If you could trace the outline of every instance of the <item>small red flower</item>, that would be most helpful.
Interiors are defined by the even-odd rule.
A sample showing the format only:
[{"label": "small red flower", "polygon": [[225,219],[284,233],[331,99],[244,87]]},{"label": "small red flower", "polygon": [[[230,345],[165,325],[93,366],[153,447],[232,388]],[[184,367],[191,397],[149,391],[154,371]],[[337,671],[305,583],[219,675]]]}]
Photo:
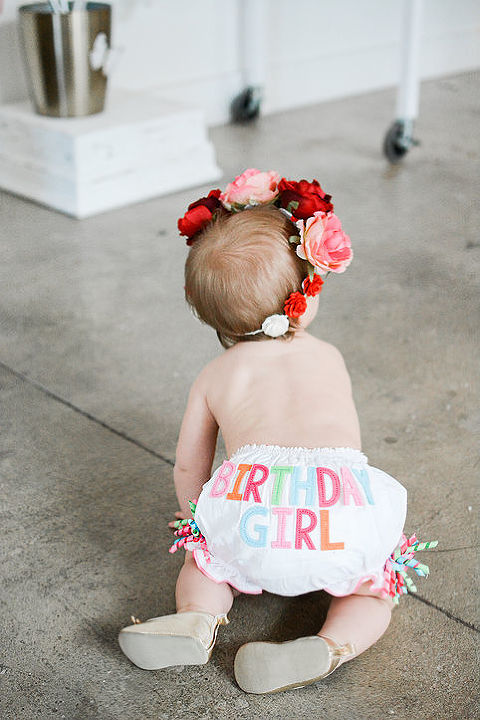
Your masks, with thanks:
[{"label": "small red flower", "polygon": [[298,182],[294,181],[288,181],[283,177],[279,183],[278,187],[280,199],[278,205],[286,209],[294,215],[296,219],[306,219],[312,216],[317,211],[329,212],[333,210],[333,204],[330,202],[332,197],[324,192],[316,179],[311,182],[304,180]]},{"label": "small red flower", "polygon": [[208,196],[200,199],[189,205],[187,211],[183,217],[178,220],[178,227],[180,234],[187,237],[187,245],[192,245],[194,241],[194,236],[203,229],[211,220],[216,209],[222,205],[219,199],[221,193],[221,189],[211,190]]},{"label": "small red flower", "polygon": [[297,318],[304,314],[307,304],[305,296],[299,292],[295,292],[290,294],[290,295],[285,302],[284,307],[284,312],[288,317]]},{"label": "small red flower", "polygon": [[303,288],[305,295],[311,297],[315,296],[321,292],[324,282],[320,275],[314,274],[312,281],[308,276],[303,282]]}]

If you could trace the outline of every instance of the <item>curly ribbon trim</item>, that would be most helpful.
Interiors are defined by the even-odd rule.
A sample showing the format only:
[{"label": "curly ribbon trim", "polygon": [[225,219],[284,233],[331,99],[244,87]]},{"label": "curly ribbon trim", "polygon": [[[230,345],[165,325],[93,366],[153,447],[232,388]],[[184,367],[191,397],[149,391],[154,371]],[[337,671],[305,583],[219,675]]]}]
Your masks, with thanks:
[{"label": "curly ribbon trim", "polygon": [[408,539],[404,536],[404,540],[400,546],[395,549],[387,560],[385,566],[385,583],[384,588],[395,604],[398,604],[400,596],[408,594],[408,591],[415,593],[417,589],[413,581],[407,574],[406,568],[412,568],[419,577],[427,577],[429,573],[429,567],[415,559],[415,553],[421,551],[433,549],[438,545],[438,541],[432,541],[420,543],[414,534]]},{"label": "curly ribbon trim", "polygon": [[[433,549],[438,545],[438,541],[419,542],[414,534],[408,540],[405,535],[403,542],[392,553],[385,563],[384,574],[384,591],[392,598],[394,603],[398,604],[400,597],[410,592],[415,593],[417,589],[412,579],[408,576],[406,568],[411,568],[420,577],[427,577],[429,573],[429,567],[415,559],[415,553]],[[210,554],[208,550],[206,540],[195,521],[196,503],[189,501],[189,505],[192,512],[192,518],[179,520],[174,523],[176,539],[169,549],[169,553],[174,553],[188,542],[198,543],[199,547],[203,552],[208,563],[210,560]]]},{"label": "curly ribbon trim", "polygon": [[169,549],[169,553],[174,553],[188,542],[192,542],[197,543],[204,553],[207,562],[210,562],[210,555],[207,548],[206,540],[195,521],[196,503],[189,501],[189,505],[192,512],[192,518],[180,520],[177,520],[174,524],[175,530],[174,534],[177,538]]}]

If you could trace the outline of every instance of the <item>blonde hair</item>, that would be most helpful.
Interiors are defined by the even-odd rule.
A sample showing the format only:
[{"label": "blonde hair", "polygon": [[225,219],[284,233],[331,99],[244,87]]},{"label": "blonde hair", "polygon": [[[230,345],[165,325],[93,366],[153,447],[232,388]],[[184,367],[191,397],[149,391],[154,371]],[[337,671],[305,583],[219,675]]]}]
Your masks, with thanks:
[{"label": "blonde hair", "polygon": [[[186,298],[197,317],[215,329],[222,346],[228,347],[240,341],[263,340],[267,338],[263,333],[245,338],[245,334],[259,329],[266,318],[274,314],[283,314],[285,301],[292,292],[301,291],[302,282],[307,273],[305,262],[296,255],[294,247],[289,243],[289,236],[299,234],[294,224],[278,209],[272,206],[259,206],[236,213],[221,212],[205,229],[191,247],[185,266],[185,290]],[[299,324],[298,320],[290,318],[290,329],[284,338],[292,337]]]}]

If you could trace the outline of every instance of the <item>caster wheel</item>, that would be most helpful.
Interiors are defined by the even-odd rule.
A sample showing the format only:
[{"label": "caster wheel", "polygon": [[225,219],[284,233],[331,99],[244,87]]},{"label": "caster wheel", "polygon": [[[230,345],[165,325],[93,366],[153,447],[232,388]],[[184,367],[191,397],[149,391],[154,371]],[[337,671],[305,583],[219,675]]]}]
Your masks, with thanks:
[{"label": "caster wheel", "polygon": [[385,136],[383,146],[383,151],[388,160],[393,164],[400,162],[408,151],[409,147],[408,141],[405,135],[405,127],[403,123],[399,121],[395,121],[388,130]]},{"label": "caster wheel", "polygon": [[231,106],[231,116],[233,122],[248,122],[254,120],[259,116],[261,103],[261,94],[259,89],[254,87],[248,87],[233,99]]}]

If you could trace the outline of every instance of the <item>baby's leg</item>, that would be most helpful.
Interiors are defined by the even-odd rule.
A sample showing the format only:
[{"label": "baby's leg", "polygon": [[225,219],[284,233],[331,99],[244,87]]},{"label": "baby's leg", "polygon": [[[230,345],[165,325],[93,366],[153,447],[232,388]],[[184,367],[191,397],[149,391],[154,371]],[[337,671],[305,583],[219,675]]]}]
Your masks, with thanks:
[{"label": "baby's leg", "polygon": [[180,572],[176,586],[176,604],[178,613],[193,611],[200,612],[205,612],[215,615],[227,614],[232,607],[234,595],[231,587],[226,583],[217,583],[205,576],[197,567],[192,552],[186,551],[185,562]]},{"label": "baby's leg", "polygon": [[326,620],[318,635],[329,638],[341,646],[349,643],[354,645],[355,653],[344,660],[349,660],[363,652],[375,643],[385,632],[390,622],[393,603],[389,597],[383,598],[370,592],[370,583],[364,583],[354,594],[342,597],[333,597],[328,612]]},{"label": "baby's leg", "polygon": [[317,636],[309,636],[281,643],[253,642],[242,646],[236,655],[234,669],[236,679],[241,688],[247,692],[256,693],[268,693],[305,686],[327,676],[342,663],[362,653],[382,636],[389,624],[393,604],[390,599],[382,599],[370,593],[368,585],[364,583],[354,595],[333,598],[324,624]]}]

